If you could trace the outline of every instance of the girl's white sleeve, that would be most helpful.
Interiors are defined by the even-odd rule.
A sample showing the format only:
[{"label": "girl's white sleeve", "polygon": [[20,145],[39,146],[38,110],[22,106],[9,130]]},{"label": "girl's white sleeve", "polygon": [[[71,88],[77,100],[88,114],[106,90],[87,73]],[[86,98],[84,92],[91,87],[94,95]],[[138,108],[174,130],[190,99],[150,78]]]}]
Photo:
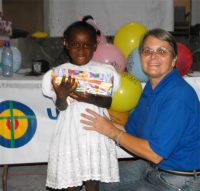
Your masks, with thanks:
[{"label": "girl's white sleeve", "polygon": [[114,78],[113,87],[113,93],[117,91],[119,89],[120,85],[120,76],[116,71],[112,73],[115,73],[113,74]]},{"label": "girl's white sleeve", "polygon": [[43,95],[52,99],[53,99],[54,103],[56,100],[56,95],[54,90],[53,89],[51,81],[51,74],[52,70],[49,70],[48,72],[44,74],[42,81],[42,91]]}]

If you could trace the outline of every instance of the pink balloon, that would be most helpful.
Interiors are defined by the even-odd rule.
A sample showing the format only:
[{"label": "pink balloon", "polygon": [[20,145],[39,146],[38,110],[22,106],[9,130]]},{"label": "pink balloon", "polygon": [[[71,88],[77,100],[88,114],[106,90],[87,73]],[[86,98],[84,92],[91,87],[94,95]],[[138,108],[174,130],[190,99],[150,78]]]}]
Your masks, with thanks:
[{"label": "pink balloon", "polygon": [[120,50],[120,49],[116,47],[116,46],[112,44],[107,43],[105,44],[99,44],[99,45],[96,50],[92,59],[94,61],[100,62],[101,63],[105,63],[113,66],[116,70],[116,71],[120,73],[125,71],[126,65],[126,60],[124,56]]},{"label": "pink balloon", "polygon": [[[100,36],[97,36],[97,41],[98,45],[105,44],[107,43],[107,40],[105,36],[101,30],[100,32]],[[98,30],[99,30],[99,29],[98,28]]]}]

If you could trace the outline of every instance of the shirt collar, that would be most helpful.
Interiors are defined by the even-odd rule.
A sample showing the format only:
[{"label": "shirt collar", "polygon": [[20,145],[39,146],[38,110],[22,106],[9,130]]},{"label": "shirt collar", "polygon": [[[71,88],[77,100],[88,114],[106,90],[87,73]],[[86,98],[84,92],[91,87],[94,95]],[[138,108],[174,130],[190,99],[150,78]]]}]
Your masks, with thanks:
[{"label": "shirt collar", "polygon": [[144,91],[143,90],[144,95],[155,94],[159,92],[161,88],[171,81],[171,79],[177,78],[179,75],[180,77],[180,75],[177,69],[174,69],[162,79],[156,87],[155,89],[152,89],[152,87],[150,83],[150,82],[149,80],[145,86]]}]

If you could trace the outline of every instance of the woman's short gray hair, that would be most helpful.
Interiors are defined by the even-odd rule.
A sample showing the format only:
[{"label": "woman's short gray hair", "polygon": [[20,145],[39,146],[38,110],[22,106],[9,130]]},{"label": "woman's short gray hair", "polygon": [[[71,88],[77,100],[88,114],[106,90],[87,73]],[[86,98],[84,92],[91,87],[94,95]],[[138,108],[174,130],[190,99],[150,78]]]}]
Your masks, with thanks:
[{"label": "woman's short gray hair", "polygon": [[160,40],[162,40],[168,42],[169,44],[172,48],[172,53],[173,57],[176,57],[177,55],[177,45],[175,37],[170,33],[167,31],[162,29],[156,28],[158,29],[153,29],[146,32],[141,40],[139,47],[139,50],[140,56],[144,48],[144,44],[146,40],[149,36],[152,36]]}]

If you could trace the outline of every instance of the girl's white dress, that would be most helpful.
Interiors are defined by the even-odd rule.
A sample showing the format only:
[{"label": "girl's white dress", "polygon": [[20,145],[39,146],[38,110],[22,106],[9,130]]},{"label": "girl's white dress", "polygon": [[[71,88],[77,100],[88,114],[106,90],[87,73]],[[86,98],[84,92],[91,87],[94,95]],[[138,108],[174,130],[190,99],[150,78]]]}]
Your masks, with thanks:
[{"label": "girl's white dress", "polygon": [[[85,180],[97,180],[103,182],[119,182],[119,175],[117,155],[115,142],[111,139],[94,131],[84,130],[83,126],[80,122],[81,117],[80,114],[84,112],[87,107],[95,111],[101,115],[108,115],[107,110],[88,103],[80,102],[67,98],[68,104],[68,108],[64,111],[60,111],[56,127],[51,141],[48,164],[47,177],[46,186],[56,189],[59,189],[76,186],[81,186]],[[91,61],[89,63],[83,66],[76,66],[69,63],[61,65],[58,67],[69,69],[75,69],[83,71],[106,73],[113,74],[114,78],[113,89],[115,92],[119,86],[120,80],[119,76],[114,67],[106,64],[102,64]],[[51,81],[51,69],[43,76],[42,90],[44,95],[51,98],[55,101],[56,97],[55,93],[52,88]]]}]

